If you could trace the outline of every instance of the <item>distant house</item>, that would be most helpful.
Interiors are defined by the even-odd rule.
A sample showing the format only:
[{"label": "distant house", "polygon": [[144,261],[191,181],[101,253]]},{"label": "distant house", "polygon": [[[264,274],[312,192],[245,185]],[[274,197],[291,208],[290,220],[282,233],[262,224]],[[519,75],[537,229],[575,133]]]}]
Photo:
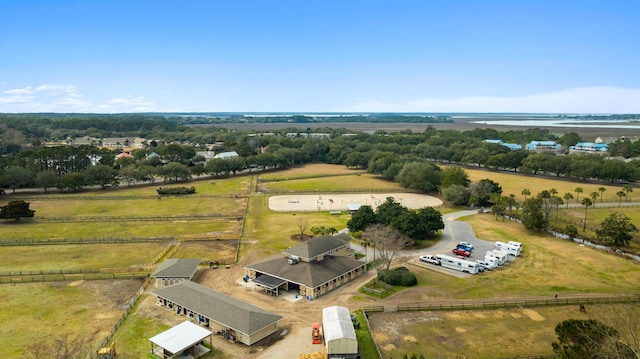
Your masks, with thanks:
[{"label": "distant house", "polygon": [[157,305],[172,311],[179,315],[183,315],[203,326],[209,328],[216,333],[233,342],[238,342],[250,346],[277,331],[279,322],[283,317],[213,290],[209,288],[190,281],[184,281],[171,286],[155,290],[156,300]]},{"label": "distant house", "polygon": [[486,139],[482,141],[485,143],[489,143],[498,144],[508,148],[511,150],[521,150],[523,145],[511,143],[506,143],[501,140],[491,139]]},{"label": "distant house", "polygon": [[196,151],[196,156],[202,156],[205,160],[206,161],[215,158],[215,152],[213,151]]},{"label": "distant house", "polygon": [[115,156],[115,159],[128,158],[134,158],[134,156],[127,152],[122,152]]},{"label": "distant house", "polygon": [[559,153],[561,150],[561,145],[553,141],[535,141],[535,140],[530,142],[527,146],[527,150],[531,151],[540,152],[548,152]]},{"label": "distant house", "polygon": [[239,156],[237,152],[235,151],[230,151],[226,152],[222,152],[220,153],[215,155],[214,158],[219,159],[217,158],[223,159],[227,159]]},{"label": "distant house", "polygon": [[200,259],[192,259],[172,258],[164,261],[150,276],[151,278],[155,278],[155,286],[160,287],[167,286],[187,280],[192,280],[198,270],[198,267],[201,261]]},{"label": "distant house", "polygon": [[121,148],[132,149],[140,149],[145,148],[146,144],[146,140],[143,138],[128,138],[124,137],[124,138],[117,137],[115,138],[105,138],[101,140],[100,146],[111,149]]},{"label": "distant house", "polygon": [[350,247],[349,237],[345,234],[340,234],[335,236],[327,235],[313,238],[303,243],[283,251],[281,255],[265,261],[245,266],[245,273],[257,286],[262,288],[267,292],[274,295],[279,295],[280,291],[296,290],[299,295],[309,298],[316,298],[366,273],[366,263],[353,259],[353,251]]},{"label": "distant house", "polygon": [[604,153],[608,151],[608,144],[604,143],[584,142],[580,142],[573,146],[570,147],[570,153]]}]

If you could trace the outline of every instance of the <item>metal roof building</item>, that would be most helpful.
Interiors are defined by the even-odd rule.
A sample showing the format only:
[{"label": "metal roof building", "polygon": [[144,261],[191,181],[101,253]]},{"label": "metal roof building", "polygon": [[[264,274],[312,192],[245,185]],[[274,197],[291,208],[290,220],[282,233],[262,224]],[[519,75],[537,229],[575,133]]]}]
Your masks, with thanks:
[{"label": "metal roof building", "polygon": [[185,353],[191,355],[191,357],[196,358],[210,351],[208,348],[198,344],[208,337],[211,346],[211,338],[212,332],[188,321],[186,321],[149,339],[152,344],[152,353],[164,359],[176,358]]},{"label": "metal roof building", "polygon": [[171,286],[155,290],[154,293],[157,297],[156,304],[170,310],[174,310],[179,315],[184,315],[202,325],[210,328],[232,341],[251,345],[271,334],[278,330],[278,323],[283,317],[213,290],[209,288],[190,281],[184,281]]},{"label": "metal roof building", "polygon": [[323,308],[322,321],[323,331],[326,351],[329,358],[337,358],[354,359],[359,358],[358,343],[354,327],[348,309],[344,307],[336,306]]}]

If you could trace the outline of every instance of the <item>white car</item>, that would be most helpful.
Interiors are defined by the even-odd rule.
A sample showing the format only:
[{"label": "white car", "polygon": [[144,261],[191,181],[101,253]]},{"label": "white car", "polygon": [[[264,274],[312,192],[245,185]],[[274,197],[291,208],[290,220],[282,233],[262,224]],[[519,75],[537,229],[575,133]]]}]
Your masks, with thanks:
[{"label": "white car", "polygon": [[434,256],[430,255],[424,255],[419,257],[419,260],[422,262],[430,263],[436,265],[440,265],[441,263],[439,259]]},{"label": "white car", "polygon": [[474,245],[470,243],[465,241],[462,241],[457,244],[462,245],[473,249]]}]

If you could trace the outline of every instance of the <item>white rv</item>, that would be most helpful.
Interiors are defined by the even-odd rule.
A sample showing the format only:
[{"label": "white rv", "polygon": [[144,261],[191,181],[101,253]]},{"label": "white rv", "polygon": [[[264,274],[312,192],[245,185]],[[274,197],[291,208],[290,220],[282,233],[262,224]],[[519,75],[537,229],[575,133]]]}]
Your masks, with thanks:
[{"label": "white rv", "polygon": [[522,248],[522,243],[514,241],[508,241],[507,243],[511,245],[516,246]]},{"label": "white rv", "polygon": [[507,260],[508,253],[501,250],[492,250],[494,251],[490,251],[486,252],[486,256],[484,257],[490,257],[495,258],[500,266],[506,264]]},{"label": "white rv", "polygon": [[500,264],[498,259],[487,254],[484,259],[484,263],[485,263],[492,267],[492,269],[494,269],[501,265]]},{"label": "white rv", "polygon": [[504,251],[511,255],[515,256],[519,256],[521,253],[521,247],[507,243],[502,242],[498,240],[495,244],[496,249]]},{"label": "white rv", "polygon": [[492,270],[494,269],[499,266],[493,258],[488,258],[493,260],[486,260],[486,257],[485,260],[476,260],[476,264],[477,263],[481,266],[487,269],[488,270]]},{"label": "white rv", "polygon": [[452,269],[467,273],[473,274],[477,274],[479,271],[479,264],[474,262],[442,254],[437,254],[436,257],[440,262],[441,266]]}]

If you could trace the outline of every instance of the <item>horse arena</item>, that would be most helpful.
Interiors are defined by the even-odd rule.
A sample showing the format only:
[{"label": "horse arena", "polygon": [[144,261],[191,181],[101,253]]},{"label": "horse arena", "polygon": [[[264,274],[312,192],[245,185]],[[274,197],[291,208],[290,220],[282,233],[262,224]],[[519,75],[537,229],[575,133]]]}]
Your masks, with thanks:
[{"label": "horse arena", "polygon": [[426,195],[411,193],[405,193],[345,194],[329,194],[301,195],[279,195],[270,197],[268,204],[270,210],[286,212],[305,211],[348,211],[348,205],[369,205],[375,210],[379,205],[385,202],[387,197],[393,197],[395,201],[410,209],[418,209],[426,207],[439,207],[444,203],[436,197]]}]

